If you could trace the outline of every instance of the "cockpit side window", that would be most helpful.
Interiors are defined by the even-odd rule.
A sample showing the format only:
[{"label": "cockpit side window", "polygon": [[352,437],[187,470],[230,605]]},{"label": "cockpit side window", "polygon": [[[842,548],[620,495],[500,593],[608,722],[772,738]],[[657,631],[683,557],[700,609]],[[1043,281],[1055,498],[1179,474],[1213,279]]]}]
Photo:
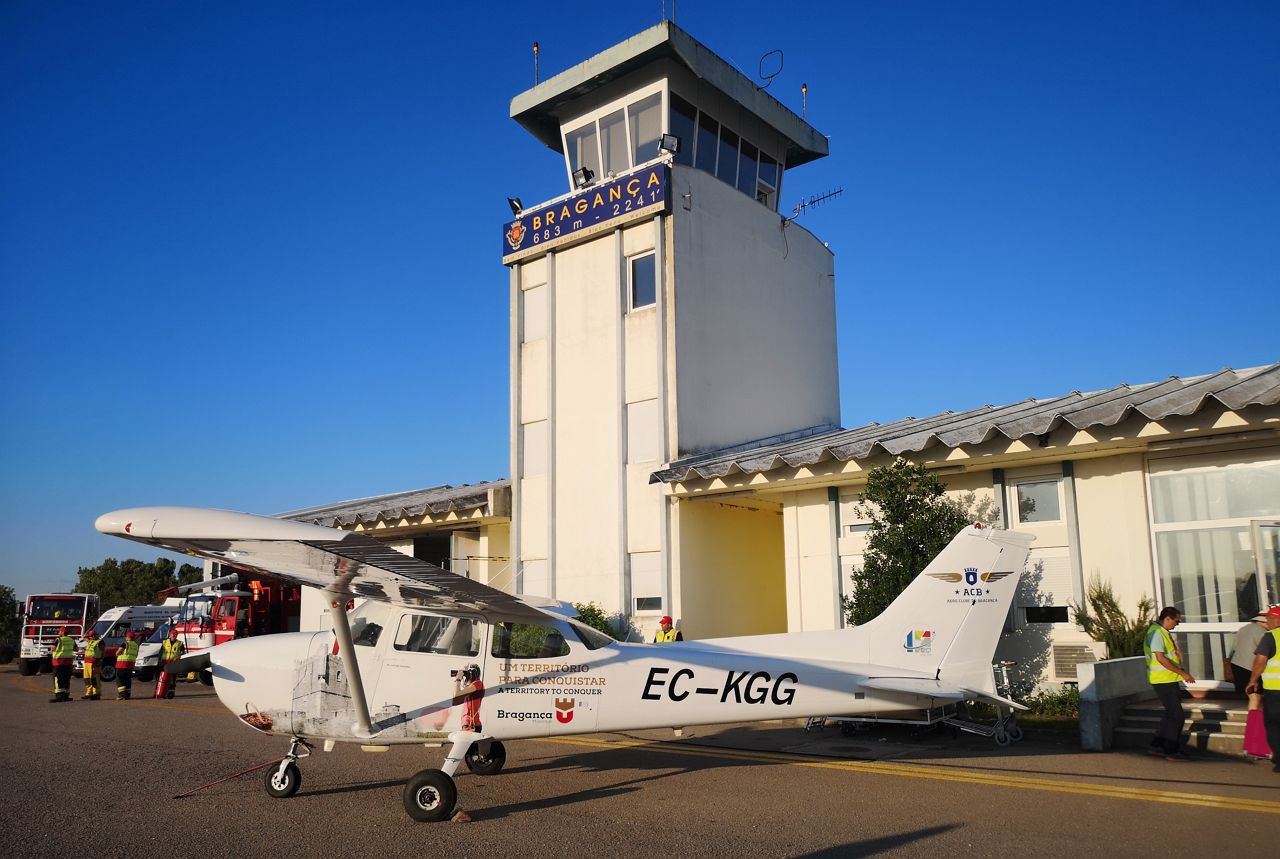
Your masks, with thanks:
[{"label": "cockpit side window", "polygon": [[414,614],[406,614],[401,617],[393,645],[396,650],[411,652],[442,654],[460,656],[477,656],[480,649],[480,625],[468,618],[449,618],[437,616]]},{"label": "cockpit side window", "polygon": [[506,659],[542,659],[562,657],[569,655],[569,646],[560,630],[553,626],[538,624],[504,623],[495,626],[491,651],[493,656]]}]

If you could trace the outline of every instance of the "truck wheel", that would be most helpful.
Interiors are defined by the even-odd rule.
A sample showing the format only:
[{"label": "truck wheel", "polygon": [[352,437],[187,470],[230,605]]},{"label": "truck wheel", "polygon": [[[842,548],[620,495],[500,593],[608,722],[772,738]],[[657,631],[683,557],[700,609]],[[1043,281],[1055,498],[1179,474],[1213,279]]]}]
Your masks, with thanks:
[{"label": "truck wheel", "polygon": [[28,659],[20,659],[18,663],[18,669],[21,676],[33,676],[38,673],[36,661]]},{"label": "truck wheel", "polygon": [[116,668],[112,665],[103,665],[100,671],[101,680],[108,682],[115,680],[116,676]]},{"label": "truck wheel", "polygon": [[440,770],[434,769],[427,769],[415,774],[406,784],[403,793],[403,804],[410,817],[419,822],[436,822],[446,820],[451,817],[455,808],[457,796],[456,786],[452,778]]},{"label": "truck wheel", "polygon": [[282,774],[277,766],[270,768],[266,775],[265,782],[267,793],[274,798],[285,798],[290,797],[296,793],[300,786],[301,780],[300,768],[294,763],[290,762]]}]

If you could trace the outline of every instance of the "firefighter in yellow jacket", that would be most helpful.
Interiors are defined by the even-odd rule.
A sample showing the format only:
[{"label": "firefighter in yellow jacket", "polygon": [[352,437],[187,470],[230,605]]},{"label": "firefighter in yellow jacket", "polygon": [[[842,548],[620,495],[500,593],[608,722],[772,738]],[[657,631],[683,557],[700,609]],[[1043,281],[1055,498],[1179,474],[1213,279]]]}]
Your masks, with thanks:
[{"label": "firefighter in yellow jacket", "polygon": [[70,688],[71,676],[74,665],[75,649],[75,639],[67,633],[67,627],[60,627],[51,652],[51,659],[54,681],[54,696],[49,703],[57,703],[69,701],[71,696]]},{"label": "firefighter in yellow jacket", "polygon": [[154,696],[157,699],[171,699],[175,697],[176,677],[166,670],[171,663],[181,658],[185,649],[183,642],[178,637],[178,631],[176,627],[171,627],[167,638],[162,643],[160,653],[158,675]]},{"label": "firefighter in yellow jacket", "polygon": [[83,675],[85,685],[84,700],[100,700],[100,681],[101,663],[103,656],[103,646],[94,629],[89,629],[85,636]]},{"label": "firefighter in yellow jacket", "polygon": [[119,648],[116,658],[117,690],[117,700],[130,700],[131,692],[134,669],[139,652],[138,633],[129,632]]}]

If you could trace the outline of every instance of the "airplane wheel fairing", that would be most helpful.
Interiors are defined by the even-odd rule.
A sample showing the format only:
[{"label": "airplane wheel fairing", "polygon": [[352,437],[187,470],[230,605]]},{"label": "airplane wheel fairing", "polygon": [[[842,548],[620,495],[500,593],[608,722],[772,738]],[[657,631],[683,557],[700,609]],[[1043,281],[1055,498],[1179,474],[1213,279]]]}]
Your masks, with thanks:
[{"label": "airplane wheel fairing", "polygon": [[419,772],[409,779],[404,789],[403,796],[404,807],[411,818],[420,822],[436,822],[450,819],[456,806],[457,795],[455,783],[452,778],[440,770],[428,769]]},{"label": "airplane wheel fairing", "polygon": [[100,671],[100,679],[107,682],[113,681],[116,677],[116,670],[114,665],[103,665]]},{"label": "airplane wheel fairing", "polygon": [[301,785],[301,775],[299,767],[294,763],[289,763],[281,775],[278,765],[269,769],[266,775],[265,782],[267,793],[274,798],[286,798],[295,794]]},{"label": "airplane wheel fairing", "polygon": [[471,772],[478,775],[496,775],[501,771],[505,763],[506,757],[505,748],[501,742],[495,740],[491,742],[488,754],[481,754],[479,750],[479,744],[472,745],[465,754],[465,763]]}]

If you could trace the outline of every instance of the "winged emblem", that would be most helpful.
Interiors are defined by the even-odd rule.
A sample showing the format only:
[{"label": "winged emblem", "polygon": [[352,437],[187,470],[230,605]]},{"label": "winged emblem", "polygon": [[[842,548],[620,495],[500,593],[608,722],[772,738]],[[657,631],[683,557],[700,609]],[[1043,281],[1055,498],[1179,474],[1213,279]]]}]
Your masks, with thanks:
[{"label": "winged emblem", "polygon": [[980,577],[983,581],[991,583],[997,582],[1007,577],[1012,574],[1012,571],[1006,571],[1002,572],[993,572],[983,573]]},{"label": "winged emblem", "polygon": [[933,578],[946,582],[952,583],[956,583],[960,582],[962,578],[962,574],[958,573],[934,573],[928,575]]}]

